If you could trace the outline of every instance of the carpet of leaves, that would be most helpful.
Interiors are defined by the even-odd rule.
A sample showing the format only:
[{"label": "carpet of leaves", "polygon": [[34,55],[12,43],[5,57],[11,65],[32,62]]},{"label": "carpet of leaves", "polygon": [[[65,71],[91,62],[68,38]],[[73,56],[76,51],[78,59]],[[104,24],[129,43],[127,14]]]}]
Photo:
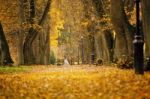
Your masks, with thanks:
[{"label": "carpet of leaves", "polygon": [[100,67],[88,66],[78,66],[62,67],[50,66],[46,67],[41,66],[33,68],[34,69],[28,72],[0,74],[0,99],[123,99],[121,98],[128,99],[150,99],[150,73],[148,72],[144,74],[144,76],[139,75],[135,75],[133,70],[123,70],[112,67],[104,66]]}]

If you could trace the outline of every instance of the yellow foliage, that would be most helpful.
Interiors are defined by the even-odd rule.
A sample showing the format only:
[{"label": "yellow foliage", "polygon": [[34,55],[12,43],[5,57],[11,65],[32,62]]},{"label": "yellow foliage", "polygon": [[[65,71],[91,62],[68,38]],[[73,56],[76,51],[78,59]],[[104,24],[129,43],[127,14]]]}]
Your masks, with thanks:
[{"label": "yellow foliage", "polygon": [[52,46],[56,47],[58,44],[58,40],[57,42],[58,37],[58,33],[60,33],[60,30],[58,29],[63,29],[64,20],[61,19],[61,13],[57,6],[59,5],[55,4],[58,2],[54,1],[56,0],[52,1],[50,13],[49,13],[51,17],[51,28],[52,26],[51,31],[51,39],[50,37],[51,41],[51,46]]}]

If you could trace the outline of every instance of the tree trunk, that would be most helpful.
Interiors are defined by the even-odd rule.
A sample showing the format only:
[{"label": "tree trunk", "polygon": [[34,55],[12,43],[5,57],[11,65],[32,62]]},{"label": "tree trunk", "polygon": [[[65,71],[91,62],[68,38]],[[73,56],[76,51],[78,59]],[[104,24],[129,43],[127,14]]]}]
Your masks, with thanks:
[{"label": "tree trunk", "polygon": [[132,26],[129,23],[126,15],[124,9],[124,4],[122,0],[111,0],[111,18],[113,25],[113,27],[116,33],[115,48],[115,58],[118,59],[123,57],[124,56],[132,56],[133,54],[133,43],[132,45],[134,31]]},{"label": "tree trunk", "polygon": [[44,24],[46,25],[43,27],[47,27],[45,28],[45,32],[40,34],[39,39],[39,44],[40,56],[41,54],[40,59],[40,64],[48,65],[49,63],[50,48],[50,42],[49,31],[50,27],[49,26],[45,26],[48,24]]},{"label": "tree trunk", "polygon": [[1,22],[0,23],[0,65],[12,65],[13,62],[11,57],[10,54],[9,47],[6,39],[4,33],[3,28]]},{"label": "tree trunk", "polygon": [[[35,36],[37,33],[37,32],[32,26],[29,30],[29,32],[25,40],[24,45],[23,51],[24,53],[24,63],[30,65],[30,64],[34,64],[35,62],[34,54],[33,53],[32,44],[34,40]],[[36,22],[34,22],[35,14],[35,1],[34,0],[30,0],[30,20],[29,20],[31,25],[34,26],[32,25]]]},{"label": "tree trunk", "polygon": [[24,0],[19,0],[19,5],[20,9],[19,7],[20,16],[19,14],[20,22],[20,29],[17,35],[18,40],[17,44],[18,48],[17,46],[18,52],[18,60],[17,65],[21,65],[24,64],[24,60],[23,51],[23,37],[24,33],[23,28],[23,22],[25,22],[24,9],[25,6],[23,5],[28,1]]},{"label": "tree trunk", "polygon": [[149,39],[150,35],[150,1],[148,0],[141,0],[142,6],[142,17],[143,27],[145,40],[146,48],[145,56],[148,57],[150,57],[150,37]]},{"label": "tree trunk", "polygon": [[[32,64],[36,64],[36,59],[34,58],[36,58],[33,52],[32,45],[36,38],[39,33],[39,31],[35,29],[32,27],[31,27],[28,34],[27,35],[25,39],[23,50],[24,54],[24,63],[28,65]],[[43,25],[49,11],[51,3],[51,0],[48,0],[47,3],[47,4],[44,10],[43,14],[41,18],[38,22],[37,24],[41,26]],[[36,24],[34,20],[35,14],[35,7],[34,0],[31,0],[30,3],[30,21],[31,25],[34,24]]]},{"label": "tree trunk", "polygon": [[95,45],[96,49],[97,59],[101,59],[105,62],[109,62],[113,60],[113,39],[112,35],[110,31],[106,30],[107,31],[103,31],[103,33],[97,33],[95,36],[95,43],[96,47]]},{"label": "tree trunk", "polygon": [[111,31],[109,30],[105,30],[103,34],[104,36],[104,40],[106,43],[106,49],[108,52],[109,56],[108,57],[108,61],[111,62],[113,61],[114,49],[114,39]]},{"label": "tree trunk", "polygon": [[31,65],[31,64],[35,64],[35,60],[32,47],[32,44],[36,35],[38,31],[34,30],[36,29],[30,28],[29,33],[26,38],[24,44],[23,50],[24,54],[24,64]]},{"label": "tree trunk", "polygon": [[142,8],[141,6],[142,10],[142,16],[143,28],[145,40],[145,47],[146,45],[145,52],[145,56],[147,60],[146,67],[145,65],[145,70],[150,70],[150,37],[149,39],[150,35],[150,1],[148,0],[141,0]]},{"label": "tree trunk", "polygon": [[[97,59],[101,59],[106,62],[109,62],[113,60],[113,39],[112,34],[109,29],[107,31],[107,29],[102,31],[101,32],[99,28],[99,31],[100,32],[95,33],[95,39],[96,37],[95,42],[96,43],[98,44],[95,44],[96,46]],[[103,7],[105,7],[105,3],[109,1],[105,0],[92,0],[93,2],[93,4],[97,12],[95,13],[97,13],[97,17],[102,18],[104,18],[104,15],[108,15],[109,14],[106,8]],[[104,24],[102,23],[100,23],[99,27],[101,27],[103,30],[104,25],[103,27]],[[107,24],[109,27],[109,25],[106,21],[105,24]],[[96,28],[95,29],[96,31]]]}]

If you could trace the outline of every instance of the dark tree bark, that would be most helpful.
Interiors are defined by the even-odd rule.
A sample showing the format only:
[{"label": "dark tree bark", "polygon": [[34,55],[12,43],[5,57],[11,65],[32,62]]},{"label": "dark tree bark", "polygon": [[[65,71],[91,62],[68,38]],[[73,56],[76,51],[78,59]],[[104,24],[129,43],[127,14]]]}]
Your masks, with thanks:
[{"label": "dark tree bark", "polygon": [[148,60],[146,61],[148,61],[146,65],[147,65],[146,68],[150,70],[150,58],[149,60],[150,56],[150,1],[148,0],[141,0],[142,8],[141,6],[142,10],[142,18],[143,26],[145,41],[145,47],[146,45],[145,53],[145,57],[148,57]]},{"label": "dark tree bark", "polygon": [[115,49],[115,58],[118,59],[123,57],[124,56],[132,56],[133,54],[133,43],[132,45],[134,30],[132,26],[131,26],[128,20],[124,10],[124,2],[121,0],[111,0],[111,18],[114,30],[115,30],[116,34]]},{"label": "dark tree bark", "polygon": [[35,5],[35,0],[30,0],[30,23],[33,24],[35,23],[35,19],[34,21],[35,15],[35,8],[36,10]]},{"label": "dark tree bark", "polygon": [[[23,51],[24,53],[24,63],[26,64],[30,64],[28,65],[32,64],[36,64],[35,61],[35,55],[34,57],[32,46],[33,42],[36,38],[39,33],[39,31],[35,29],[32,27],[31,27],[28,34],[27,35],[25,39]],[[51,0],[48,0],[47,3],[47,4],[44,10],[43,14],[41,18],[37,24],[41,26],[43,25],[49,11],[51,3]],[[30,8],[31,13],[30,16],[31,14],[30,19],[31,24],[35,24],[34,20],[35,14],[35,7],[34,0],[31,0],[30,3]]]},{"label": "dark tree bark", "polygon": [[108,61],[110,62],[111,61],[112,62],[113,61],[114,49],[114,39],[111,31],[109,30],[105,30],[103,34],[104,36],[105,41],[104,39],[105,43],[106,41],[106,49],[107,47],[106,51],[107,50],[109,55],[108,56]]},{"label": "dark tree bark", "polygon": [[6,39],[4,33],[3,28],[1,22],[0,23],[0,65],[12,65],[13,62],[11,57],[10,54],[9,47]]},{"label": "dark tree bark", "polygon": [[[50,35],[49,34],[50,26],[46,26],[48,25],[46,24],[42,27],[45,27],[45,31],[46,29],[45,33],[40,33],[39,38],[39,48],[40,56],[39,61],[40,59],[39,63],[40,61],[39,65],[40,64],[48,65],[49,63],[49,58],[50,52],[49,54],[50,50],[50,46],[49,48],[50,44]],[[47,22],[50,22],[48,20],[47,18]]]},{"label": "dark tree bark", "polygon": [[88,36],[84,38],[83,45],[83,58],[84,56],[83,60],[84,59],[83,63],[86,64],[90,64],[90,61],[91,57],[90,59],[91,55],[91,44],[89,36]]},{"label": "dark tree bark", "polygon": [[[109,29],[107,30],[108,29],[101,31],[100,28],[96,34],[95,32],[95,43],[96,47],[95,45],[97,55],[97,59],[101,59],[106,62],[109,62],[113,60],[113,39],[111,31]],[[109,1],[103,0],[92,0],[93,2],[94,8],[96,9],[97,17],[102,18],[104,18],[104,15],[108,15],[110,14],[107,10],[107,8],[105,8],[105,3]],[[100,24],[99,27],[103,28],[104,23],[98,23]],[[105,24],[108,24],[106,21]]]},{"label": "dark tree bark", "polygon": [[[93,25],[95,24],[91,24],[92,22],[90,24],[86,29],[87,29],[87,33],[85,37],[84,36],[83,47],[81,50],[81,54],[83,49],[84,55],[83,53],[82,59],[84,62],[82,63],[87,64],[89,63],[90,65],[91,61],[91,54],[94,53],[95,53],[95,46],[94,42],[95,40],[94,35],[95,31],[94,30],[93,31],[94,27]],[[93,5],[92,4],[92,0],[82,0],[82,4],[83,2],[85,12],[84,13],[85,18],[89,20],[90,22],[92,19],[92,15],[93,15],[95,14],[91,13],[92,11],[91,10],[93,9],[91,9]]]},{"label": "dark tree bark", "polygon": [[104,7],[103,2],[103,0],[92,0],[93,3],[97,12],[97,13],[100,17],[104,17],[103,16],[105,12],[103,8]]},{"label": "dark tree bark", "polygon": [[95,36],[95,44],[97,56],[97,59],[102,59],[105,63],[109,62],[113,60],[113,46],[114,42],[111,31],[107,30],[106,30],[101,33],[97,33]]},{"label": "dark tree bark", "polygon": [[19,31],[17,35],[18,40],[17,45],[18,58],[17,65],[23,65],[24,63],[23,47],[23,41],[24,35],[23,24],[26,20],[25,12],[26,8],[25,10],[26,6],[25,5],[27,2],[27,0],[19,0],[19,14],[20,12],[19,16],[20,22],[20,27]]},{"label": "dark tree bark", "polygon": [[145,40],[146,46],[146,54],[145,52],[146,56],[150,56],[150,37],[149,39],[150,35],[150,6],[149,8],[150,5],[150,1],[148,0],[141,0],[142,6],[142,17],[143,27]]},{"label": "dark tree bark", "polygon": [[31,26],[32,24],[32,27],[31,27],[27,36],[24,43],[24,49],[23,47],[24,57],[24,63],[27,64],[34,64],[35,63],[35,59],[33,54],[32,43],[34,41],[33,37],[34,39],[36,35],[35,36],[34,32],[38,32],[33,28],[33,25],[35,22],[34,23],[35,13],[35,1],[34,0],[30,0],[30,21],[29,19]]},{"label": "dark tree bark", "polygon": [[135,3],[134,5],[134,0],[124,0],[124,4],[126,7],[128,11],[133,11],[134,7]]}]

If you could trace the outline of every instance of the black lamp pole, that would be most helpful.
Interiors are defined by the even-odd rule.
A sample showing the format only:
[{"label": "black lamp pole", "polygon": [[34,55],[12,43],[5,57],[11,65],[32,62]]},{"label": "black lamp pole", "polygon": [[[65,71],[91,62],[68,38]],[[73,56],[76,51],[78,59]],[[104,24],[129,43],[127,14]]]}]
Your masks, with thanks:
[{"label": "black lamp pole", "polygon": [[82,64],[84,64],[84,51],[83,46],[84,48],[83,43],[83,36],[81,36],[81,48],[82,52],[81,53],[82,57],[81,55],[82,60]]},{"label": "black lamp pole", "polygon": [[94,33],[92,36],[92,47],[91,60],[91,64],[94,64],[95,60],[95,48],[94,43],[95,45]]},{"label": "black lamp pole", "polygon": [[134,63],[135,73],[138,74],[144,74],[144,68],[143,70],[144,66],[144,62],[143,47],[144,43],[143,39],[143,35],[141,34],[142,32],[140,30],[140,7],[139,9],[140,0],[135,0],[136,2],[136,32],[134,38],[133,45],[134,43]]}]

